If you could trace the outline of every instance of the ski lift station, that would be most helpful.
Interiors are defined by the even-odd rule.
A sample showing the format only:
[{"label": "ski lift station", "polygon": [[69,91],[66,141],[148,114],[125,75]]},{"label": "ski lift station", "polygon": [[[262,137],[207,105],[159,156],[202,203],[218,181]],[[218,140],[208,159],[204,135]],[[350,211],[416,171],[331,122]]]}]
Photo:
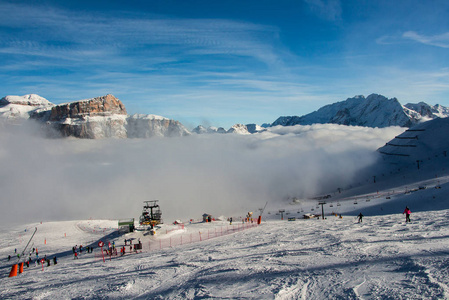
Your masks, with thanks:
[{"label": "ski lift station", "polygon": [[145,205],[143,207],[142,216],[141,214],[140,219],[139,221],[140,225],[154,226],[155,225],[162,224],[162,213],[160,209],[160,206],[156,203],[160,200],[153,200],[151,201],[144,201]]}]

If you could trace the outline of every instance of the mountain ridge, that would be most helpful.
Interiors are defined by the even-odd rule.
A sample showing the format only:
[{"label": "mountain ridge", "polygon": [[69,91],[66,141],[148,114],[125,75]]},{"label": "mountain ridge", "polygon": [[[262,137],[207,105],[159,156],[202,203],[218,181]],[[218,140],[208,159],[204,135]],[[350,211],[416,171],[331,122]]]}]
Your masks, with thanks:
[{"label": "mountain ridge", "polygon": [[280,125],[285,126],[320,124],[327,123],[345,125],[373,127],[386,127],[393,126],[410,127],[415,124],[439,117],[445,117],[449,116],[449,109],[440,105],[431,106],[423,102],[416,104],[409,103],[405,105],[401,105],[397,98],[390,98],[377,94],[370,94],[367,98],[361,95],[346,99],[346,100],[323,106],[316,111],[302,116],[282,116],[275,120],[270,126],[276,126]]}]

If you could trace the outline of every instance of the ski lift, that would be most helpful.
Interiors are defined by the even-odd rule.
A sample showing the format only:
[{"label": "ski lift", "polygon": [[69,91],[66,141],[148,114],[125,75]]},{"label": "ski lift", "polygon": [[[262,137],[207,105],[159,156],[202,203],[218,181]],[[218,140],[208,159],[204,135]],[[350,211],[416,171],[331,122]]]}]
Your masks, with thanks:
[{"label": "ski lift", "polygon": [[357,199],[356,201],[355,199],[354,204],[358,204]]},{"label": "ski lift", "polygon": [[330,207],[333,207],[333,204],[331,202]]},{"label": "ski lift", "polygon": [[314,211],[314,208],[312,208],[311,211]]},{"label": "ski lift", "polygon": [[341,205],[338,201],[337,206],[341,206]]},{"label": "ski lift", "polygon": [[268,212],[268,214],[271,214],[271,212]]},{"label": "ski lift", "polygon": [[366,202],[370,202],[370,201],[369,197],[367,200],[366,198]]}]

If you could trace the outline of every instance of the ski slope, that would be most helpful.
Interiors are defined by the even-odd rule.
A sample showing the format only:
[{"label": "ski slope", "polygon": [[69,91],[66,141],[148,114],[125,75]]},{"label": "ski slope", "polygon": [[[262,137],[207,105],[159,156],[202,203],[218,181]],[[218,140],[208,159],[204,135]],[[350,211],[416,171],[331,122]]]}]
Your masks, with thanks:
[{"label": "ski slope", "polygon": [[[342,218],[326,214],[326,219],[298,219],[294,221],[281,220],[279,215],[267,214],[261,225],[223,235],[177,246],[148,249],[147,245],[186,235],[213,231],[230,226],[228,221],[186,223],[183,229],[172,225],[161,225],[155,237],[140,231],[117,236],[117,220],[89,220],[39,223],[2,231],[0,235],[1,270],[1,283],[0,298],[7,299],[225,299],[438,299],[449,297],[449,225],[449,208],[432,211],[412,211],[412,223],[405,223],[401,204],[415,201],[424,196],[449,189],[446,183],[439,189],[429,188],[411,193],[397,194],[381,204],[385,207],[401,206],[401,210],[393,214],[375,214],[376,200],[360,202],[357,208],[367,216],[359,224],[353,214],[344,213]],[[35,227],[38,227],[33,246],[39,248],[39,256],[58,257],[58,264],[45,267],[32,265],[16,277],[7,278],[12,263],[7,261],[6,256],[25,246]],[[75,245],[96,245],[99,240],[115,242],[117,246],[123,245],[125,239],[142,240],[144,251],[140,253],[128,253],[103,261],[98,246],[93,253],[83,253],[75,261],[71,248]],[[350,199],[342,200],[340,209],[349,211],[354,205]],[[233,226],[240,226],[240,221],[235,221]],[[447,205],[447,200],[439,199]]]}]

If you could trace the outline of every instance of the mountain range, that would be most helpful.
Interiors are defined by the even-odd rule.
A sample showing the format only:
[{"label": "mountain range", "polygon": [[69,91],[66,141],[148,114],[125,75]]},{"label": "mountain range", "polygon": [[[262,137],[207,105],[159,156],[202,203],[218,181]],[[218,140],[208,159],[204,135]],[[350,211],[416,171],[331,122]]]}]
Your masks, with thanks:
[{"label": "mountain range", "polygon": [[361,96],[356,96],[347,100],[324,106],[316,111],[302,116],[281,116],[269,126],[275,126],[279,125],[286,126],[320,124],[330,123],[334,124],[358,126],[375,127],[383,128],[391,126],[410,127],[418,123],[440,117],[441,118],[449,116],[449,108],[439,105],[432,106],[423,102],[416,104],[411,104],[401,105],[396,98],[389,99],[381,95],[376,94],[372,94],[367,97]]},{"label": "mountain range", "polygon": [[228,130],[221,127],[206,127],[199,125],[190,132],[178,121],[160,116],[139,114],[128,115],[124,105],[120,100],[110,94],[99,97],[55,105],[46,99],[35,94],[20,96],[6,96],[0,100],[0,116],[6,124],[17,124],[29,119],[39,122],[46,135],[52,137],[64,137],[71,136],[81,138],[148,138],[156,136],[166,137],[183,136],[193,134],[231,133],[240,134],[252,134],[264,131],[269,127],[320,124],[330,123],[343,125],[373,127],[387,127],[391,126],[410,127],[416,124],[437,118],[444,118],[449,116],[449,108],[437,104],[433,106],[423,102],[412,104],[401,105],[396,98],[389,99],[381,95],[372,94],[367,97],[357,96],[325,106],[311,113],[301,116],[281,116],[272,123],[260,126],[255,124],[235,124]]},{"label": "mountain range", "polygon": [[127,114],[126,109],[122,102],[114,96],[109,94],[104,96],[56,105],[37,95],[32,94],[23,96],[6,96],[0,100],[0,115],[4,120],[6,124],[19,124],[27,120],[36,120],[48,137],[66,137],[89,138],[93,139],[106,138],[147,138],[157,136],[169,137],[190,135],[189,131],[178,121],[155,115],[135,114],[131,116]]}]

